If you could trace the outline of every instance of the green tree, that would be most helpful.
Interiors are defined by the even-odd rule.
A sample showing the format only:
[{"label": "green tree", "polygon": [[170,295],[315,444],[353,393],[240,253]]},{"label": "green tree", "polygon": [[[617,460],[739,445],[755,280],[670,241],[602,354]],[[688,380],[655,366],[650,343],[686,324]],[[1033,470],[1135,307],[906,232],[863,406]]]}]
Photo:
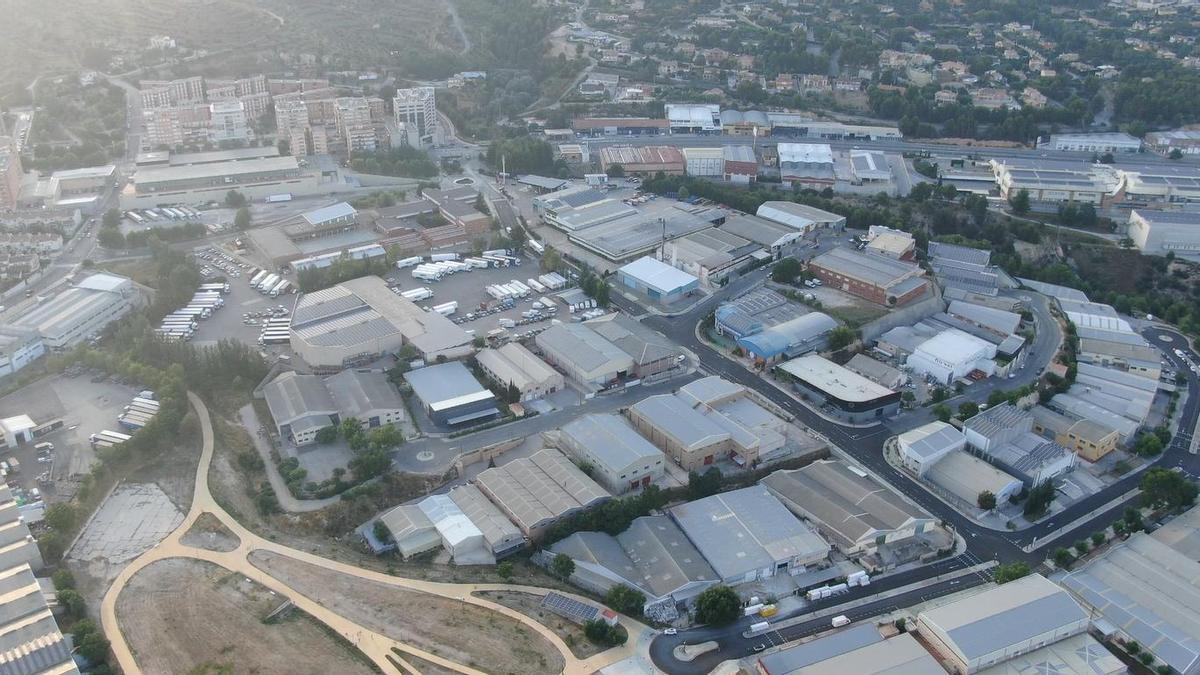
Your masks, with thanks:
[{"label": "green tree", "polygon": [[1096,532],[1091,535],[1091,542],[1093,547],[1097,547],[1105,543],[1107,538],[1104,532]]},{"label": "green tree", "polygon": [[279,155],[283,156],[287,156],[291,155],[290,141],[286,139],[279,139],[276,144]]},{"label": "green tree", "polygon": [[711,467],[702,473],[695,470],[689,471],[688,477],[687,496],[689,500],[695,500],[717,494],[720,490],[722,483],[722,473],[717,467]]},{"label": "green tree", "polygon": [[939,403],[932,408],[933,415],[941,422],[948,422],[952,416],[952,411],[947,405]]},{"label": "green tree", "polygon": [[984,491],[980,492],[977,498],[978,507],[984,510],[991,510],[996,508],[997,500],[995,494],[985,489]]},{"label": "green tree", "polygon": [[1087,540],[1077,540],[1073,546],[1076,552],[1081,556],[1087,553],[1090,547]]},{"label": "green tree", "polygon": [[771,273],[772,280],[778,283],[793,284],[801,272],[801,263],[792,257],[785,257],[776,262],[772,268]]},{"label": "green tree", "polygon": [[121,220],[121,212],[115,208],[111,208],[105,212],[102,218],[102,227],[118,227]]},{"label": "green tree", "polygon": [[73,589],[68,588],[57,591],[56,595],[56,599],[59,605],[63,607],[67,615],[73,619],[79,619],[84,617],[86,613],[86,603],[82,595]]},{"label": "green tree", "polygon": [[1139,509],[1132,507],[1127,507],[1123,515],[1123,521],[1127,530],[1132,533],[1142,529],[1144,525],[1142,513]]},{"label": "green tree", "polygon": [[348,465],[354,476],[356,482],[363,482],[387,472],[391,465],[391,459],[388,453],[382,450],[368,450],[358,454],[350,460]]},{"label": "green tree", "polygon": [[126,239],[118,227],[102,227],[97,234],[97,240],[100,246],[109,249],[121,249],[126,247]]},{"label": "green tree", "polygon": [[972,401],[967,401],[959,405],[958,410],[958,415],[959,419],[964,420],[971,418],[979,413],[979,405]]},{"label": "green tree", "polygon": [[110,643],[101,632],[96,631],[88,633],[80,640],[76,642],[77,648],[77,653],[82,656],[90,663],[95,664],[103,664],[107,658],[110,647]]},{"label": "green tree", "polygon": [[855,341],[856,336],[853,330],[845,326],[837,326],[828,333],[827,340],[828,349],[835,351],[845,348]]},{"label": "green tree", "polygon": [[623,629],[619,626],[611,626],[601,619],[589,620],[584,625],[584,634],[591,641],[596,644],[608,646],[617,646],[625,643],[627,639],[627,635]]},{"label": "green tree", "polygon": [[1027,189],[1021,188],[1010,200],[1010,205],[1014,213],[1018,215],[1024,215],[1028,213],[1031,205],[1031,201],[1029,193]]},{"label": "green tree", "polygon": [[1168,154],[1168,158],[1172,160],[1179,160],[1183,158],[1183,152],[1178,148],[1173,148]]},{"label": "green tree", "polygon": [[683,201],[681,200],[686,200],[690,197],[690,193],[686,185],[679,187],[677,194],[677,199]]},{"label": "green tree", "polygon": [[224,201],[226,207],[233,208],[239,208],[245,206],[248,202],[244,194],[236,190],[229,190],[226,195]]},{"label": "green tree", "polygon": [[1031,573],[1031,569],[1029,565],[1022,561],[1018,561],[1001,565],[995,568],[993,580],[998,584],[1003,584],[1026,576]]},{"label": "green tree", "polygon": [[514,572],[514,567],[512,561],[502,561],[497,566],[496,570],[501,579],[508,583],[513,578]]},{"label": "green tree", "polygon": [[610,178],[620,178],[625,176],[626,172],[624,166],[619,163],[615,163],[608,166],[605,172]]},{"label": "green tree", "polygon": [[316,432],[315,437],[316,442],[323,444],[328,444],[336,441],[338,434],[338,428],[335,426],[328,426],[320,429]]},{"label": "green tree", "polygon": [[235,227],[240,230],[246,230],[251,224],[251,215],[249,209],[243,206],[237,209],[234,220]]},{"label": "green tree", "polygon": [[631,616],[639,616],[642,612],[645,601],[645,597],[643,593],[623,584],[616,584],[605,595],[605,604],[616,611]]},{"label": "green tree", "polygon": [[1144,506],[1158,510],[1172,510],[1182,507],[1190,506],[1195,503],[1197,496],[1197,486],[1182,474],[1171,470],[1159,467],[1155,467],[1146,471],[1141,478],[1139,485],[1142,492],[1141,497],[1141,502]]},{"label": "green tree", "polygon": [[52,576],[52,581],[53,585],[56,590],[75,589],[75,579],[70,571],[64,567],[55,571]]},{"label": "green tree", "polygon": [[732,588],[724,585],[716,585],[706,589],[697,596],[695,607],[696,621],[701,624],[718,626],[728,624],[737,619],[740,614],[741,604],[740,598]]},{"label": "green tree", "polygon": [[47,508],[44,514],[44,521],[49,528],[62,532],[68,532],[74,529],[78,521],[78,512],[75,506],[68,502],[59,502],[53,504]]},{"label": "green tree", "polygon": [[1031,520],[1035,520],[1045,514],[1054,500],[1055,494],[1055,489],[1052,481],[1044,481],[1031,489],[1029,491],[1025,501],[1024,510],[1024,515]]},{"label": "green tree", "polygon": [[564,580],[568,579],[575,571],[575,563],[573,559],[567,555],[560,553],[555,556],[551,563],[551,572],[556,576]]},{"label": "green tree", "polygon": [[1056,566],[1065,569],[1069,568],[1074,561],[1074,556],[1065,548],[1060,547],[1055,550],[1053,554],[1053,560]]}]

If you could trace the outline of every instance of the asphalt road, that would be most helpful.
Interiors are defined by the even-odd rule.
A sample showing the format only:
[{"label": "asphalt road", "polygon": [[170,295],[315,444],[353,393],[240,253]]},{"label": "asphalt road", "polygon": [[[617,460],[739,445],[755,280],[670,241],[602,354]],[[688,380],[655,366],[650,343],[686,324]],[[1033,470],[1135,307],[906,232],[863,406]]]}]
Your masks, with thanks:
[{"label": "asphalt road", "polygon": [[[692,350],[708,372],[750,387],[797,417],[799,422],[820,433],[936,517],[953,527],[968,542],[968,554],[885,579],[857,592],[874,594],[922,579],[930,579],[958,566],[981,560],[1041,562],[1046,556],[1047,535],[1056,534],[1055,542],[1070,542],[1087,536],[1115,521],[1132,501],[1113,502],[1136,487],[1141,474],[1129,476],[1088,497],[1077,501],[1050,519],[1020,532],[995,531],[975,523],[938,499],[907,476],[894,469],[883,457],[883,443],[890,437],[913,426],[914,419],[901,416],[897,420],[867,428],[848,427],[827,420],[739,364],[729,360],[695,336],[696,325],[723,299],[736,295],[761,280],[765,269],[732,283],[686,313],[674,317],[646,316],[642,322]],[[741,637],[746,626],[738,625],[685,631],[676,636],[661,635],[652,643],[651,654],[656,666],[669,673],[691,674],[705,672],[720,661],[749,655],[764,639]],[[1186,373],[1189,395],[1182,411],[1181,431],[1155,463],[1160,466],[1178,467],[1195,477],[1200,470],[1200,456],[1189,453],[1191,430],[1200,414],[1200,381],[1171,350],[1182,348],[1193,362],[1200,364],[1200,357],[1188,347],[1186,339],[1171,329],[1153,327],[1142,332],[1180,373]],[[1012,388],[1036,380],[1053,355],[1059,336],[1045,297],[1032,293],[1023,293],[1038,321],[1038,333],[1027,366],[1012,380],[997,381],[992,387]],[[894,606],[899,607],[964,588],[963,584],[941,583],[916,592],[859,607],[850,618],[870,617]],[[670,652],[680,642],[692,644],[715,639],[721,648],[689,663],[676,660]],[[792,640],[827,626],[822,619],[782,631],[783,641]],[[971,387],[964,398],[984,400],[992,388]],[[645,311],[622,296],[616,303],[636,315]],[[855,595],[838,597],[837,604],[855,599]]]}]

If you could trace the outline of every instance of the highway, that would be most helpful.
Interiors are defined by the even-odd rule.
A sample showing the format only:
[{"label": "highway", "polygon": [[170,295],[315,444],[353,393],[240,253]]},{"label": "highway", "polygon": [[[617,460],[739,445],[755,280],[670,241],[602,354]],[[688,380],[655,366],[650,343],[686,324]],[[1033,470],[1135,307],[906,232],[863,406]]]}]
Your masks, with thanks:
[{"label": "highway", "polygon": [[[1141,473],[1129,475],[1099,492],[1079,500],[1035,526],[1017,532],[992,530],[972,521],[937,498],[906,475],[893,468],[882,456],[885,440],[920,423],[920,413],[906,413],[884,423],[866,428],[845,426],[826,419],[742,365],[731,360],[696,337],[696,327],[722,300],[735,296],[762,281],[765,268],[735,281],[684,314],[674,316],[644,315],[642,322],[696,353],[705,370],[753,389],[796,417],[796,421],[818,432],[888,483],[955,530],[968,544],[967,554],[872,583],[868,590],[856,589],[858,594],[875,594],[981,561],[992,560],[1003,563],[1021,560],[1035,565],[1047,557],[1046,547],[1083,538],[1116,520],[1137,497],[1121,498],[1137,487]],[[674,636],[658,635],[650,651],[655,664],[667,673],[692,675],[706,671],[722,660],[747,656],[762,639],[742,637],[743,624],[716,628],[703,627]],[[1157,466],[1178,467],[1195,477],[1200,471],[1200,456],[1190,453],[1191,431],[1200,415],[1200,381],[1171,350],[1182,348],[1194,363],[1200,363],[1200,357],[1188,347],[1187,339],[1172,329],[1155,326],[1142,332],[1178,373],[1186,373],[1189,394],[1180,417],[1180,432],[1155,462]],[[1036,380],[1055,352],[1060,338],[1057,325],[1049,315],[1048,299],[1038,294],[1021,292],[1038,320],[1038,331],[1027,366],[1012,380],[996,380],[990,387],[974,386],[953,401],[982,400],[996,387],[1011,389]],[[859,607],[851,618],[867,618],[893,607],[902,607],[930,597],[963,589],[963,584],[941,583],[912,593]],[[671,651],[679,643],[694,644],[715,638],[721,648],[689,663],[676,660]],[[792,640],[829,625],[824,621],[813,621],[781,632],[783,640]],[[646,310],[617,293],[613,295],[616,305],[637,316]],[[837,598],[839,604],[859,597],[854,593]]]}]

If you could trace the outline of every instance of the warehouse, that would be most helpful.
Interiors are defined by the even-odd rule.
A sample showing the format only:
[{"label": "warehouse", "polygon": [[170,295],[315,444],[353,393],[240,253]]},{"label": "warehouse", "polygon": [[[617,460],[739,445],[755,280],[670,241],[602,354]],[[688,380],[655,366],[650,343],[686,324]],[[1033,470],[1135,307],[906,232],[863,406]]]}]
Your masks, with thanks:
[{"label": "warehouse", "polygon": [[588,137],[634,135],[660,135],[668,132],[668,121],[663,119],[620,117],[618,118],[577,118],[572,121],[571,128],[577,135]]},{"label": "warehouse", "polygon": [[442,546],[450,553],[456,565],[475,565],[494,564],[496,560],[490,549],[482,531],[459,507],[449,494],[435,494],[427,497],[414,504],[399,506],[379,517],[391,534],[398,551],[405,558]]},{"label": "warehouse", "polygon": [[658,248],[657,257],[674,267],[699,278],[701,285],[707,288],[719,286],[731,276],[755,261],[767,255],[759,244],[751,242],[724,229],[707,228],[664,243]]},{"label": "warehouse", "polygon": [[893,231],[884,231],[871,238],[865,250],[877,255],[898,260],[912,261],[916,259],[915,248],[915,239],[908,233]]},{"label": "warehouse", "polygon": [[986,376],[993,374],[995,369],[996,346],[956,328],[950,328],[923,342],[916,349],[906,360],[905,364],[915,374],[925,375],[935,382],[946,385],[977,371]]},{"label": "warehouse", "polygon": [[1123,203],[1138,206],[1153,203],[1183,203],[1200,201],[1200,171],[1195,166],[1186,164],[1152,164],[1139,166],[1135,169],[1126,169],[1121,172],[1124,188]]},{"label": "warehouse", "polygon": [[683,103],[681,104],[665,104],[664,110],[671,134],[681,133],[694,134],[717,133],[721,132],[721,112],[718,104],[697,104]]},{"label": "warehouse", "polygon": [[543,194],[558,191],[570,186],[570,181],[565,179],[547,177],[531,174],[521,175],[517,180],[518,184],[527,186],[531,188],[538,194]]},{"label": "warehouse", "polygon": [[604,387],[628,375],[634,368],[634,361],[629,355],[588,327],[580,324],[557,324],[539,333],[535,338],[536,345],[547,362],[561,370],[571,379],[581,384],[597,387]]},{"label": "warehouse", "polygon": [[517,526],[474,484],[465,484],[454,488],[448,493],[451,499],[481,532],[488,549],[495,558],[501,558],[517,551],[525,546],[526,539]]},{"label": "warehouse", "polygon": [[989,492],[995,495],[998,504],[1004,504],[1023,490],[1024,486],[1022,480],[963,450],[952,450],[933,463],[931,467],[925,470],[924,476],[930,483],[970,508],[977,507],[979,496],[984,492]]},{"label": "warehouse", "polygon": [[855,423],[875,422],[894,414],[899,410],[901,395],[816,354],[809,354],[783,363],[777,366],[793,378],[794,386],[804,399],[812,400],[826,412],[846,422]]},{"label": "warehouse", "polygon": [[0,378],[15,373],[45,354],[45,345],[40,335],[35,331],[10,325],[0,325]]},{"label": "warehouse", "polygon": [[887,307],[903,306],[924,296],[928,285],[922,277],[924,271],[916,264],[843,248],[835,248],[808,261],[808,269],[827,286]]},{"label": "warehouse", "polygon": [[758,161],[753,147],[742,145],[724,145],[723,150],[723,177],[725,181],[740,185],[747,185],[757,180],[758,168]]},{"label": "warehouse", "polygon": [[663,262],[650,257],[643,257],[625,265],[617,270],[617,281],[620,286],[632,290],[664,305],[669,305],[678,301],[699,288],[698,278]]},{"label": "warehouse", "polygon": [[1056,642],[1086,632],[1090,617],[1067,592],[1039,574],[1033,574],[920,613],[917,619],[917,631],[942,658],[948,659],[959,672],[968,675]]},{"label": "warehouse", "polygon": [[690,402],[674,394],[660,394],[642,400],[630,407],[628,413],[633,426],[644,436],[665,452],[681,468],[691,471],[737,456],[745,463],[751,463],[758,456],[759,440],[749,430],[725,428],[715,420],[693,407]]},{"label": "warehouse", "polygon": [[353,418],[369,429],[385,425],[402,423],[406,418],[404,402],[383,373],[347,370],[323,380],[319,377],[289,371],[281,374],[263,388],[263,392],[278,434],[300,447],[315,442],[317,430],[329,426],[335,426],[344,420]]},{"label": "warehouse", "polygon": [[890,186],[892,179],[892,173],[890,163],[887,157],[883,152],[863,150],[851,150],[848,156],[852,177],[852,184],[876,187],[881,191],[891,191]]},{"label": "warehouse", "polygon": [[756,288],[720,305],[715,312],[715,326],[718,334],[732,337],[737,339],[758,333],[770,327],[785,323],[809,313],[809,308],[790,302],[776,291],[764,286]]},{"label": "warehouse", "polygon": [[827,337],[838,325],[834,319],[823,313],[814,311],[738,339],[737,343],[751,360],[759,364],[772,364],[782,359],[791,358],[810,352],[824,349],[827,344]]},{"label": "warehouse", "polygon": [[622,166],[626,174],[642,174],[651,176],[661,172],[667,175],[684,175],[686,170],[684,155],[677,148],[670,146],[604,146],[600,152],[600,162],[601,170],[607,173],[612,167]]},{"label": "warehouse", "polygon": [[610,495],[556,449],[545,448],[528,457],[516,459],[506,464],[484,470],[476,477],[474,484],[515,523],[524,535],[533,542],[539,540],[554,523],[610,499]]},{"label": "warehouse", "polygon": [[693,147],[685,147],[682,151],[685,162],[686,175],[713,178],[723,177],[725,160],[722,147],[703,148]]},{"label": "warehouse", "polygon": [[743,214],[730,215],[721,225],[720,229],[755,243],[764,248],[770,253],[772,258],[778,259],[784,251],[790,249],[798,240],[802,239],[804,232],[755,215]]},{"label": "warehouse", "polygon": [[684,358],[681,348],[638,321],[630,318],[627,314],[614,312],[598,318],[586,321],[583,325],[589,328],[615,346],[630,357],[632,361],[632,369],[631,374],[638,378],[652,377],[681,366]]},{"label": "warehouse", "polygon": [[714,570],[721,582],[730,585],[751,583],[781,574],[796,574],[828,564],[829,544],[794,516],[764,487],[757,485],[707,497],[671,508],[669,514]]},{"label": "warehouse", "polygon": [[83,279],[73,286],[64,289],[49,300],[34,307],[3,327],[19,331],[34,332],[39,335],[45,348],[54,351],[64,351],[94,336],[99,336],[109,324],[129,313],[141,300],[131,279],[107,273],[97,273]]},{"label": "warehouse", "polygon": [[941,283],[946,288],[993,297],[997,295],[1001,284],[999,270],[990,265],[990,251],[937,242],[928,242],[928,256],[930,265]]},{"label": "warehouse", "polygon": [[777,147],[780,176],[785,186],[798,186],[820,190],[826,187],[832,187],[835,182],[834,161],[831,147],[826,144],[779,143]]},{"label": "warehouse", "polygon": [[901,459],[905,466],[920,477],[925,477],[931,468],[950,453],[963,450],[966,444],[966,439],[962,432],[945,422],[934,421],[901,434],[897,438]]},{"label": "warehouse", "polygon": [[1084,399],[1068,394],[1056,394],[1051,400],[1047,406],[1072,418],[1083,419],[1091,419],[1117,431],[1120,436],[1122,443],[1129,443],[1137,434],[1141,424]]},{"label": "warehouse", "polygon": [[958,300],[951,300],[945,313],[987,330],[1002,339],[1017,332],[1022,319],[1020,314]]},{"label": "warehouse", "polygon": [[1173,252],[1177,255],[1195,254],[1200,251],[1200,213],[1176,211],[1164,211],[1149,209],[1135,209],[1130,212],[1128,223],[1128,236],[1144,254],[1164,255],[1168,252]]},{"label": "warehouse", "polygon": [[979,413],[964,422],[963,429],[969,446],[1024,482],[1027,487],[1032,487],[1071,471],[1076,465],[1076,455],[1054,442],[1045,439],[1033,432],[1033,414],[1006,402]]},{"label": "warehouse", "polygon": [[907,374],[900,370],[861,353],[855,355],[845,364],[846,368],[888,389],[897,390],[905,384],[909,379]]},{"label": "warehouse", "polygon": [[1038,147],[1063,152],[1083,152],[1095,154],[1115,153],[1136,153],[1141,151],[1142,145],[1141,139],[1123,132],[1103,133],[1051,134],[1047,142],[1039,142]]},{"label": "warehouse", "polygon": [[1121,182],[1117,173],[1109,168],[1077,162],[1041,162],[1029,160],[994,159],[989,162],[992,167],[1001,199],[1010,200],[1023,190],[1027,191],[1032,202],[1063,202],[1086,203],[1100,207],[1119,194]]},{"label": "warehouse", "polygon": [[1200,592],[1194,582],[1200,575],[1200,564],[1150,535],[1136,533],[1123,544],[1117,544],[1102,555],[1068,574],[1061,583],[1114,628],[1117,635],[1126,640],[1135,640],[1146,650],[1178,673],[1195,674],[1200,670]]},{"label": "warehouse", "polygon": [[665,471],[665,457],[660,451],[633,430],[620,416],[612,414],[590,414],[574,420],[561,428],[559,437],[563,450],[578,462],[592,467],[590,474],[598,483],[614,495],[643,488],[660,479]]},{"label": "warehouse", "polygon": [[1052,438],[1055,442],[1073,452],[1081,458],[1094,463],[1116,449],[1120,443],[1120,434],[1115,430],[1097,421],[1086,419],[1075,419],[1039,405],[1031,409],[1034,419],[1034,432]]},{"label": "warehouse", "polygon": [[[785,446],[787,433],[787,422],[757,403],[750,389],[715,376],[709,376],[693,381],[679,388],[677,396],[725,428],[731,430],[731,434],[736,440],[747,436],[745,432],[757,439],[759,458]],[[740,455],[733,458],[736,463],[754,460]]]},{"label": "warehouse", "polygon": [[1177,149],[1184,155],[1200,154],[1200,130],[1172,130],[1174,131],[1151,132],[1146,135],[1145,142],[1150,149],[1162,155],[1169,155],[1172,151]]},{"label": "warehouse", "polygon": [[830,673],[861,675],[925,675],[944,672],[940,665],[910,633],[903,633],[885,640],[876,626],[868,621],[761,657],[757,661],[757,670],[760,675],[826,675]]},{"label": "warehouse", "polygon": [[786,226],[805,234],[820,229],[844,229],[846,222],[846,217],[809,206],[788,201],[766,201],[757,208],[756,215],[767,220]]},{"label": "warehouse", "polygon": [[689,607],[703,590],[718,583],[717,575],[681,530],[667,515],[636,517],[625,531],[615,536],[599,532],[576,532],[549,547],[552,554],[565,554],[576,563],[571,581],[601,596],[614,586],[622,584],[645,594],[644,613],[658,615],[656,608],[666,607],[666,615],[677,614],[676,607]]},{"label": "warehouse", "polygon": [[[793,513],[807,520],[845,556],[872,556],[886,560],[885,569],[895,566],[894,554],[908,547],[923,551],[927,548],[916,538],[937,526],[932,516],[906,501],[896,492],[880,483],[858,468],[837,460],[820,460],[799,469],[775,471],[760,482]],[[904,562],[914,556],[904,556]]]},{"label": "warehouse", "polygon": [[151,208],[164,202],[175,203],[198,204],[209,201],[222,201],[229,189],[235,189],[249,198],[262,198],[274,194],[288,193],[304,195],[315,194],[321,186],[317,176],[303,171],[294,156],[276,157],[182,165],[140,167],[134,174],[131,182],[122,192],[120,198],[121,208]]},{"label": "warehouse", "polygon": [[293,311],[291,327],[291,345],[296,354],[317,370],[336,370],[371,361],[385,354],[398,351],[403,344],[411,344],[428,363],[440,356],[455,358],[472,353],[471,336],[447,318],[435,312],[425,312],[409,300],[391,291],[381,277],[369,276],[350,280],[329,288],[302,295]]},{"label": "warehouse", "polygon": [[540,359],[519,342],[509,342],[497,349],[485,349],[476,354],[476,360],[481,370],[492,380],[505,387],[515,387],[520,393],[520,401],[526,401],[540,399],[563,388],[565,384],[563,376]]},{"label": "warehouse", "polygon": [[500,414],[494,394],[480,385],[461,362],[447,362],[406,372],[404,377],[421,403],[425,411],[435,424],[451,427],[471,422],[477,422]]},{"label": "warehouse", "polygon": [[653,253],[663,242],[711,227],[724,219],[725,211],[715,207],[692,205],[675,201],[657,201],[639,210],[618,201],[596,206],[595,210],[612,203],[633,211],[619,213],[615,218],[605,218],[600,222],[579,223],[574,217],[587,215],[592,207],[561,217],[571,229],[570,241],[610,261],[622,262]]}]

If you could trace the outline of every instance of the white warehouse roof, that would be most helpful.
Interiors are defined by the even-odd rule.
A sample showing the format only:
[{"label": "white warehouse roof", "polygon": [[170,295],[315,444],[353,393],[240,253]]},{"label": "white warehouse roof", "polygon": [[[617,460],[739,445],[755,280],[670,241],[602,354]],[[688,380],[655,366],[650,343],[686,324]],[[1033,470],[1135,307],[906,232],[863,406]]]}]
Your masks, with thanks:
[{"label": "white warehouse roof", "polygon": [[638,259],[620,268],[620,272],[648,286],[667,294],[692,284],[698,283],[698,278],[657,259],[647,256]]}]

